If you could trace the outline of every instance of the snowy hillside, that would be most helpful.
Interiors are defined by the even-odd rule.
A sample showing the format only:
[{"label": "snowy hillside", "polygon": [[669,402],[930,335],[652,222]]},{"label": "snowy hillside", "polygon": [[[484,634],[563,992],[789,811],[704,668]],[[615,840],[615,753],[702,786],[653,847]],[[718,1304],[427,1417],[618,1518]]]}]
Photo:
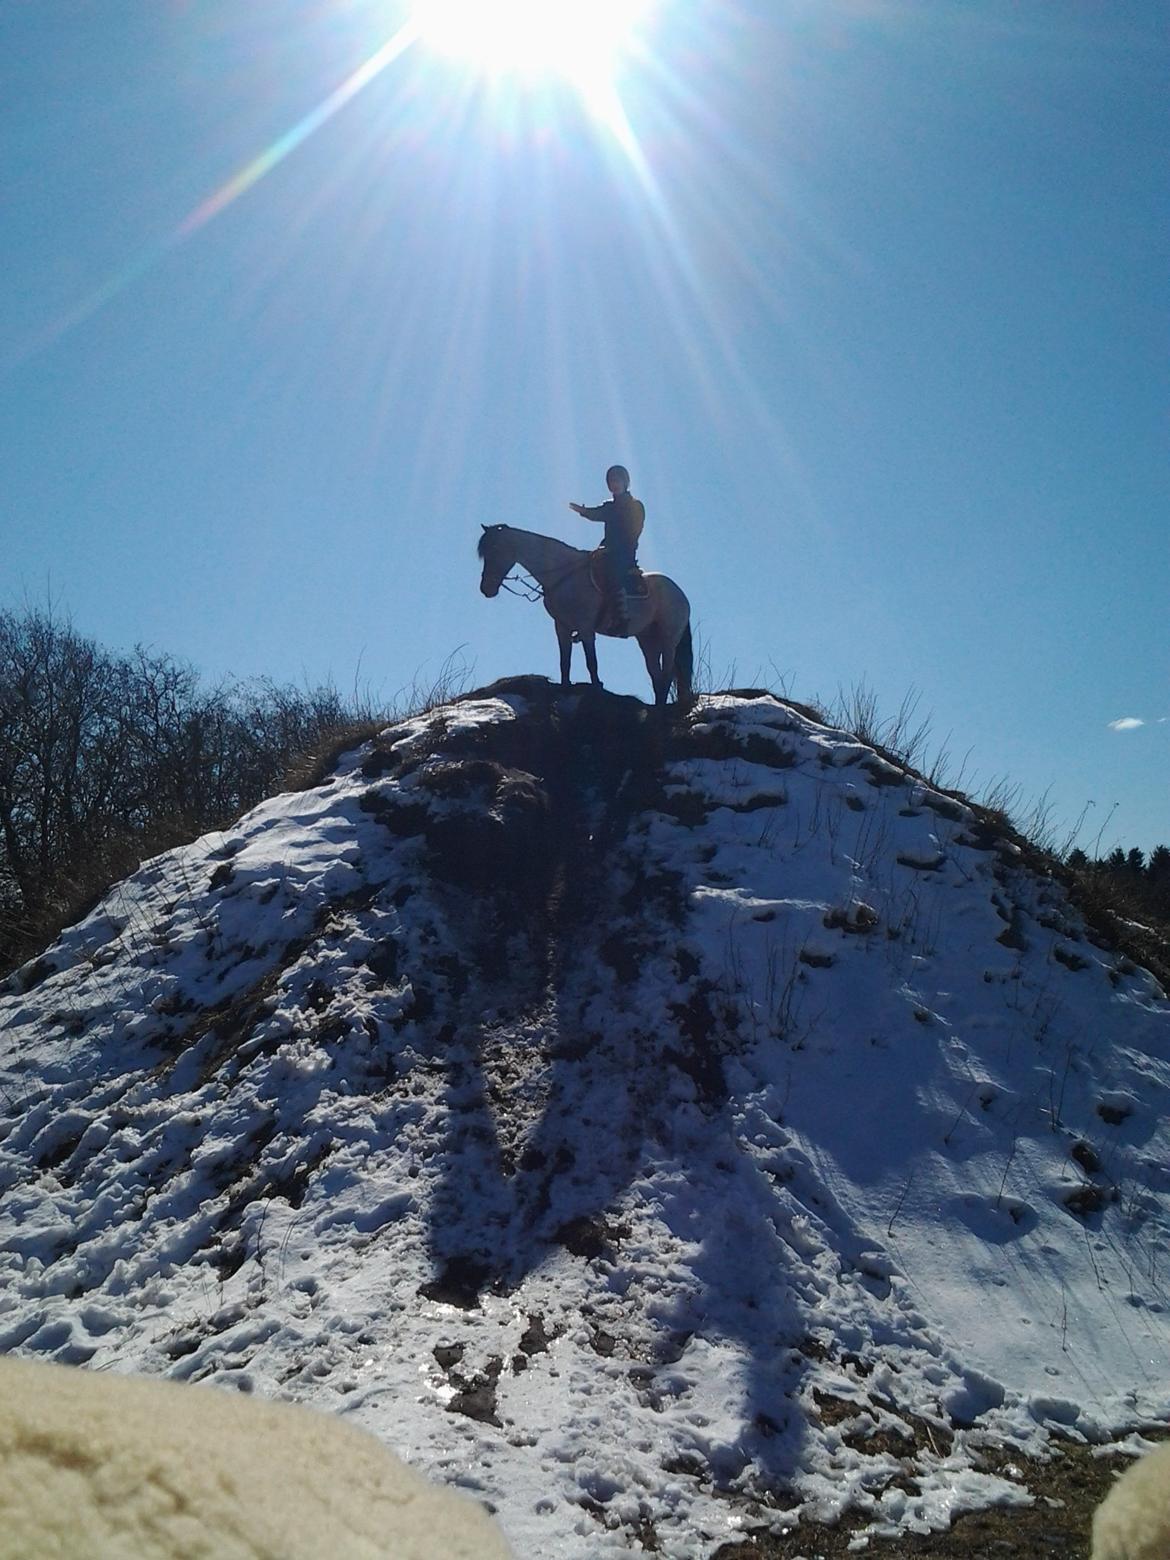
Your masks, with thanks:
[{"label": "snowy hillside", "polygon": [[634,700],[580,692],[558,701],[543,679],[517,679],[403,722],[351,753],[315,788],[267,801],[233,828],[151,862],[0,991],[0,1349],[101,1368],[142,1371],[307,1402],[353,1418],[426,1473],[470,1490],[494,1507],[518,1556],[707,1555],[742,1532],[862,1508],[875,1535],[942,1525],[972,1505],[1028,1499],[1019,1485],[971,1466],[990,1439],[1038,1452],[1051,1431],[1093,1438],[1170,1411],[1170,1323],[1161,1300],[1170,1209],[1170,1004],[1149,975],[1094,943],[1062,893],[965,807],[770,696],[706,697],[688,723],[662,722]]}]

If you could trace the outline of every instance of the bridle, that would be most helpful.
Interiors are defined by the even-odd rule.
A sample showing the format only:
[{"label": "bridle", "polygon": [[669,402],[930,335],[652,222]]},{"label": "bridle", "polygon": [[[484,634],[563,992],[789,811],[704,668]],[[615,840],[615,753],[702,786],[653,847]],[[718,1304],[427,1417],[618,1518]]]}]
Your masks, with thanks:
[{"label": "bridle", "polygon": [[542,600],[545,593],[539,582],[534,579],[527,579],[520,575],[509,574],[500,580],[500,587],[512,594],[532,602]]},{"label": "bridle", "polygon": [[554,589],[577,570],[588,566],[588,554],[584,560],[572,562],[554,579],[549,582],[547,586],[542,586],[538,580],[513,573],[508,573],[501,577],[498,587],[531,602],[543,600],[549,589]]}]

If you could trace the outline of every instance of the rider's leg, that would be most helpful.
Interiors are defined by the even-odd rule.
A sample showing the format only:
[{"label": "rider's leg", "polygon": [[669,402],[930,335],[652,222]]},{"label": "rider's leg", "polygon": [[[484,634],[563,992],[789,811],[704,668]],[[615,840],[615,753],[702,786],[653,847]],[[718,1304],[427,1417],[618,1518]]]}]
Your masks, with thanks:
[{"label": "rider's leg", "polygon": [[633,565],[634,557],[632,552],[618,549],[607,544],[603,551],[608,598],[615,632],[624,635],[629,633],[625,596],[629,573]]}]

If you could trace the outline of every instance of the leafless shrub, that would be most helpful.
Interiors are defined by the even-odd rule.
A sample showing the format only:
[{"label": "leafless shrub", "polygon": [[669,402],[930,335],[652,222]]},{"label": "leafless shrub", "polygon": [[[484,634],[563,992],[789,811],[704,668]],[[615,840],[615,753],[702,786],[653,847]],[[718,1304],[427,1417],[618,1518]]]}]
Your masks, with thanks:
[{"label": "leafless shrub", "polygon": [[863,681],[848,689],[840,688],[830,714],[834,723],[853,734],[880,753],[907,768],[913,768],[920,763],[929,740],[931,725],[930,718],[919,719],[917,712],[921,695],[914,689],[909,690],[892,716],[881,717],[876,693]]},{"label": "leafless shrub", "polygon": [[[140,646],[129,654],[110,653],[75,631],[68,620],[52,607],[0,613],[0,972],[26,960],[144,859],[230,821],[280,787],[292,762],[350,734],[358,714],[372,723],[372,709],[353,711],[330,684],[300,690],[265,679],[206,687],[191,666]],[[448,699],[467,682],[468,669],[457,651],[425,687],[418,679],[400,698],[424,706]]]}]

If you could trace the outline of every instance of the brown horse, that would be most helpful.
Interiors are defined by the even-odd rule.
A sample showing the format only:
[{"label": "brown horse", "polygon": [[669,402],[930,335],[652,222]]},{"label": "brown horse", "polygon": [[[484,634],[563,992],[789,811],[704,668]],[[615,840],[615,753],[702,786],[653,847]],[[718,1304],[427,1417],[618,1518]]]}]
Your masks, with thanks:
[{"label": "brown horse", "polygon": [[[518,563],[540,584],[545,608],[554,620],[560,652],[561,686],[568,688],[573,639],[580,638],[592,685],[603,687],[598,675],[595,636],[603,632],[604,599],[590,577],[590,552],[552,538],[504,525],[485,526],[477,548],[483,565],[480,589],[485,596],[495,598],[506,575]],[[693,659],[689,602],[680,588],[665,575],[646,573],[647,596],[628,601],[629,633],[638,640],[653,686],[656,705],[666,705],[672,681],[676,684],[678,703],[690,702]]]}]

